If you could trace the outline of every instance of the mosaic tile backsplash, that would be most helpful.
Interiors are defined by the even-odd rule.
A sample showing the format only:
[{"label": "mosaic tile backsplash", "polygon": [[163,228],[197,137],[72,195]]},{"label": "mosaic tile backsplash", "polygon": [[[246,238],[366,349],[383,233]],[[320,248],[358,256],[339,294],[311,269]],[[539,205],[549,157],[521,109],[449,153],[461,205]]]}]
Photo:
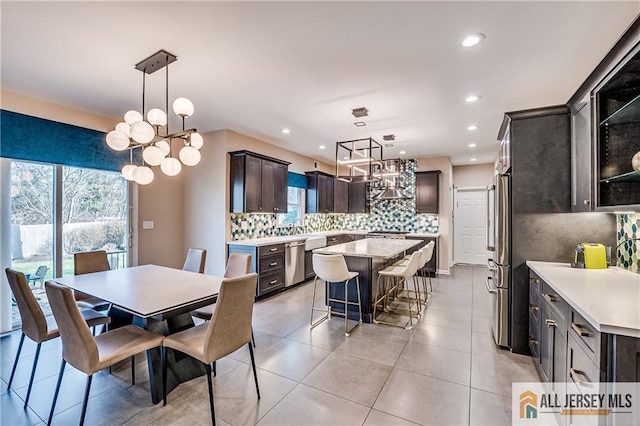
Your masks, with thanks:
[{"label": "mosaic tile backsplash", "polygon": [[405,178],[405,190],[410,195],[409,199],[388,200],[374,199],[371,202],[370,214],[305,214],[304,226],[290,228],[277,226],[277,214],[253,214],[247,213],[231,214],[231,236],[233,240],[238,240],[269,237],[338,230],[352,231],[359,230],[375,230],[438,233],[438,215],[430,214],[416,214],[415,205],[415,171],[417,171],[417,162],[413,160],[408,160]]},{"label": "mosaic tile backsplash", "polygon": [[638,246],[638,240],[640,240],[640,214],[617,214],[616,217],[617,227],[616,225],[617,233],[616,237],[617,243],[617,265],[637,273],[640,272],[637,250]]}]

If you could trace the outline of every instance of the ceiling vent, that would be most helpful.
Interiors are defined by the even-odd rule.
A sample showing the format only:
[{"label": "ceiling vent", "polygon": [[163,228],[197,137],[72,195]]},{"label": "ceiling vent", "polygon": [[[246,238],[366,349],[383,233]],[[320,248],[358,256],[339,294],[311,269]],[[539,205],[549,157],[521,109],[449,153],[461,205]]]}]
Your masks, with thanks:
[{"label": "ceiling vent", "polygon": [[352,115],[357,118],[364,117],[368,116],[368,111],[365,107],[361,107],[361,108],[352,109]]},{"label": "ceiling vent", "polygon": [[395,139],[395,135],[391,134],[387,135],[385,135],[383,136],[383,140],[388,141],[394,141]]}]

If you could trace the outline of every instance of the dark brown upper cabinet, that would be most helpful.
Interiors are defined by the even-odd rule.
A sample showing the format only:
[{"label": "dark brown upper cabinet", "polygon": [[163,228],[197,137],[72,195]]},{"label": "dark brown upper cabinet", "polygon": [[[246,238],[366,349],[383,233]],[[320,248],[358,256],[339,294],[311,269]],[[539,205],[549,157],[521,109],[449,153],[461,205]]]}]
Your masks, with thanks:
[{"label": "dark brown upper cabinet", "polygon": [[230,196],[230,212],[235,213],[287,213],[288,165],[291,163],[247,151],[236,151],[229,153],[231,157],[230,168],[230,183],[231,187]]},{"label": "dark brown upper cabinet", "polygon": [[437,214],[439,211],[439,176],[441,172],[439,169],[435,171],[416,172],[416,213],[428,213]]},{"label": "dark brown upper cabinet", "polygon": [[334,178],[333,209],[334,213],[349,213],[349,183],[340,179]]},{"label": "dark brown upper cabinet", "polygon": [[311,172],[306,172],[307,179],[306,202],[306,213],[334,213],[334,179],[332,175],[318,171],[313,171]]},{"label": "dark brown upper cabinet", "polygon": [[368,184],[364,182],[353,182],[349,184],[348,211],[350,213],[370,213],[370,204],[367,197],[368,191]]}]

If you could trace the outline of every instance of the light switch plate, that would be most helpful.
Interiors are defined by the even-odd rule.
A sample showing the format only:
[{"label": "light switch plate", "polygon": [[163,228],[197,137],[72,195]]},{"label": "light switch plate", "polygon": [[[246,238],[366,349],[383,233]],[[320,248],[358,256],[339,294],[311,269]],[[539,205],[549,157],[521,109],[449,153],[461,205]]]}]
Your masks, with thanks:
[{"label": "light switch plate", "polygon": [[154,227],[154,222],[152,221],[143,221],[142,224],[143,229],[153,229]]}]

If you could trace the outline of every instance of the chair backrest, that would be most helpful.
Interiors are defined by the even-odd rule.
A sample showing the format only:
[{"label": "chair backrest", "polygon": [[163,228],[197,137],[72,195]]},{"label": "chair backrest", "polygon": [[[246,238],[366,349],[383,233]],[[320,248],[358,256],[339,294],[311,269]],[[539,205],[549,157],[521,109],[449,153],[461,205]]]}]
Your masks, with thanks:
[{"label": "chair backrest", "polygon": [[213,360],[218,359],[231,353],[251,341],[252,335],[252,316],[257,280],[257,273],[251,273],[239,277],[223,279],[218,296],[214,313],[209,323],[204,348],[204,353],[207,358]]},{"label": "chair backrest", "polygon": [[14,296],[17,304],[22,323],[22,332],[36,342],[42,342],[48,334],[47,322],[44,313],[30,289],[25,274],[16,270],[9,268],[5,269],[9,285]]},{"label": "chair backrest", "polygon": [[421,263],[423,254],[421,251],[416,251],[412,253],[412,254],[407,265],[406,264],[405,270],[401,275],[405,277],[409,277],[415,274],[422,265]]},{"label": "chair backrest", "polygon": [[106,251],[102,250],[97,251],[74,253],[74,275],[78,275],[96,272],[100,272],[110,270],[110,265],[108,260]]},{"label": "chair backrest", "polygon": [[97,345],[88,325],[83,318],[77,306],[71,288],[56,284],[52,281],[46,281],[45,286],[47,295],[51,309],[58,325],[58,329],[62,340],[63,352],[63,359],[77,369],[88,374],[93,371],[91,368],[99,363],[99,357]]},{"label": "chair backrest", "polygon": [[186,271],[194,272],[199,273],[204,273],[207,249],[189,248],[187,256],[185,262],[182,269]]},{"label": "chair backrest", "polygon": [[349,271],[344,256],[337,254],[328,255],[318,254],[313,254],[312,260],[313,270],[318,277],[326,282],[339,282],[349,280]]},{"label": "chair backrest", "polygon": [[33,277],[34,278],[43,279],[45,276],[48,270],[48,266],[44,265],[42,265],[38,267]]},{"label": "chair backrest", "polygon": [[224,278],[232,278],[248,274],[250,273],[251,261],[251,254],[245,253],[237,253],[235,252],[230,254],[227,263],[224,275]]},{"label": "chair backrest", "polygon": [[433,255],[435,243],[432,239],[427,245],[423,247],[423,254],[424,264],[428,263],[430,261],[433,256]]}]

